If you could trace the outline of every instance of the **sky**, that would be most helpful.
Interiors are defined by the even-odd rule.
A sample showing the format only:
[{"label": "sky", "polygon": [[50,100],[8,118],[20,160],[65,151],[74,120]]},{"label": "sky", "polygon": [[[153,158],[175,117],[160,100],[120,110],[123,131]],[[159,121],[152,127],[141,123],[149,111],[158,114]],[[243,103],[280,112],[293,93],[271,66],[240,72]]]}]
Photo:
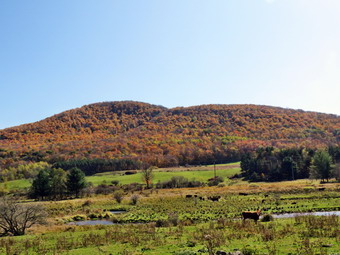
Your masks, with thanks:
[{"label": "sky", "polygon": [[60,0],[56,1],[36,0],[0,0],[0,129],[40,120],[66,110],[97,102],[131,100],[172,107],[208,104],[257,104],[330,113],[340,115],[340,0],[184,0]]}]

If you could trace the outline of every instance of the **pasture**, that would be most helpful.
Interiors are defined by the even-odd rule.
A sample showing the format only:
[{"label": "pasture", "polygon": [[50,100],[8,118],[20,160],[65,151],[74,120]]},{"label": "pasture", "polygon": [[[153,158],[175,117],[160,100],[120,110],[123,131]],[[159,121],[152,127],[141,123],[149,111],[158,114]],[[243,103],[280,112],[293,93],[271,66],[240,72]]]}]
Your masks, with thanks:
[{"label": "pasture", "polygon": [[[170,180],[173,176],[181,176],[191,180],[193,179],[197,181],[206,182],[210,178],[214,178],[214,171],[211,169],[201,168],[196,170],[195,168],[175,169],[168,168],[170,169],[155,169],[154,174],[153,183],[161,182]],[[116,172],[114,173],[110,172],[98,174],[91,176],[87,176],[86,180],[96,186],[104,182],[109,183],[112,181],[119,181],[120,184],[143,183],[142,178],[142,173],[138,172],[132,175],[124,175],[124,171],[122,172]],[[236,174],[240,173],[240,168],[236,166],[232,168],[220,169],[220,166],[216,171],[216,175],[225,178],[230,177]]]},{"label": "pasture", "polygon": [[[308,216],[255,223],[251,220],[242,221],[241,212],[245,210],[254,210],[261,207],[263,214],[271,213],[321,211],[340,210],[339,184],[329,184],[326,190],[319,191],[318,186],[306,189],[306,182],[297,181],[288,187],[288,183],[258,184],[257,188],[253,190],[248,189],[247,195],[241,195],[233,190],[234,186],[245,188],[245,184],[234,185],[223,187],[207,187],[191,189],[163,190],[156,191],[148,190],[133,193],[139,195],[140,199],[136,205],[132,205],[130,199],[131,193],[125,194],[122,203],[117,203],[110,195],[53,202],[41,202],[47,210],[49,215],[49,226],[37,226],[31,229],[26,236],[0,238],[0,254],[131,254],[135,255],[148,254],[173,254],[177,255],[196,254],[208,254],[219,250],[227,252],[241,251],[245,254],[334,254],[340,250],[340,226],[339,217],[333,216]],[[106,214],[117,224],[108,226],[73,226],[64,224],[71,220],[87,219],[95,217],[102,218]],[[222,198],[217,202],[206,200],[198,200],[194,198],[186,198],[186,194],[196,194],[207,197],[213,194],[219,194]],[[115,209],[126,210],[126,214],[110,215],[107,211]]]},{"label": "pasture", "polygon": [[[153,183],[161,182],[169,180],[174,176],[182,176],[189,179],[194,179],[198,181],[206,182],[210,178],[214,177],[214,165],[207,165],[209,166],[188,167],[166,168],[160,168],[154,170],[154,176]],[[137,171],[137,173],[132,175],[127,175],[123,174],[127,171],[116,171],[114,172],[109,172],[101,173],[91,176],[86,176],[86,181],[91,183],[95,186],[97,186],[104,183],[109,184],[113,181],[119,181],[120,184],[143,183],[142,178],[140,171]],[[226,178],[236,174],[240,172],[239,162],[235,163],[221,164],[216,165],[216,174],[221,177]],[[27,179],[21,179],[19,180],[8,181],[4,183],[0,183],[0,190],[4,190],[13,191],[25,189],[30,188],[32,181]]]},{"label": "pasture", "polygon": [[[216,254],[217,251],[231,252],[240,251],[246,255],[259,254],[303,254],[307,255],[324,254],[336,254],[340,249],[340,225],[339,216],[300,216],[292,218],[271,220],[263,223],[261,219],[265,215],[299,212],[340,211],[340,183],[321,184],[314,180],[301,180],[271,183],[250,183],[237,179],[227,179],[223,185],[210,187],[206,186],[193,188],[125,190],[122,195],[123,200],[119,203],[113,198],[113,194],[103,195],[93,194],[82,198],[58,201],[46,201],[40,202],[26,201],[26,203],[38,203],[43,205],[48,214],[47,225],[37,225],[30,229],[25,236],[0,238],[0,254],[103,254],[136,255],[149,254],[190,255]],[[192,180],[194,175],[198,181],[200,177],[204,181],[214,176],[213,166],[169,169],[156,169],[154,182],[168,180],[173,176],[182,176]],[[110,172],[87,177],[95,185],[100,185],[105,179],[108,184],[113,180],[118,180],[120,184],[137,182],[141,183],[140,172],[129,176]],[[114,225],[81,226],[67,225],[73,221],[104,219],[112,221]],[[232,165],[216,166],[217,175],[227,177],[239,173],[239,167]],[[262,214],[257,224],[251,219],[243,220],[241,215],[242,211],[254,211],[261,208]],[[124,213],[116,214],[111,213],[112,210],[124,210]],[[139,199],[135,204],[131,202],[134,195]],[[211,201],[212,196],[219,197],[218,201]],[[18,187],[22,180],[12,182]]]},{"label": "pasture", "polygon": [[198,254],[214,254],[218,251],[232,252],[236,250],[248,254],[336,254],[339,250],[339,220],[335,217],[300,217],[296,218],[256,224],[250,221],[243,222],[224,219],[215,222],[194,224],[180,223],[163,227],[159,227],[154,223],[138,225],[86,226],[59,226],[22,237],[4,238],[0,240],[0,253],[5,254],[119,254],[123,255],[128,254],[136,255],[147,254],[173,254],[177,255]]}]

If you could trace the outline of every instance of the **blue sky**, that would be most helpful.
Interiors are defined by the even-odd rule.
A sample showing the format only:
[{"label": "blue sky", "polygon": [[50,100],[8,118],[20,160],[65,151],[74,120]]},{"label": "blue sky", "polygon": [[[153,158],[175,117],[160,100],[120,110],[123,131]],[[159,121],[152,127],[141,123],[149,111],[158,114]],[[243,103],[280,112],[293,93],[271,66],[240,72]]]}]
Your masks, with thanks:
[{"label": "blue sky", "polygon": [[340,114],[340,1],[334,0],[172,0],[165,1],[137,0],[60,0],[56,1],[34,0],[29,1],[15,0],[1,0],[0,8],[0,129],[39,120],[69,109],[96,102],[128,100],[140,101],[169,107],[205,104],[259,104]]}]

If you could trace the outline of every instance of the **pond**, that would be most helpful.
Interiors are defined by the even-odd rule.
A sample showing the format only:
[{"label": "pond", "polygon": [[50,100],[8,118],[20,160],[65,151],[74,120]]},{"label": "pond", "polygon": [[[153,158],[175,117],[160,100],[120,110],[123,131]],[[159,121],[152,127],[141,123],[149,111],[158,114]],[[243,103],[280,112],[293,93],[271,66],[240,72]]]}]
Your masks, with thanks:
[{"label": "pond", "polygon": [[[333,215],[340,216],[340,211],[331,211],[327,212],[319,212],[299,213],[293,213],[277,214],[273,214],[272,216],[277,219],[286,218],[291,218],[299,216],[311,216],[309,215],[316,216],[329,216]],[[123,224],[121,223],[115,223],[110,220],[104,219],[100,219],[96,220],[91,220],[77,221],[68,223],[68,225],[75,225],[79,226],[88,225],[106,225]],[[124,213],[126,211],[109,211],[114,214]]]},{"label": "pond", "polygon": [[68,225],[75,225],[79,226],[88,225],[109,225],[118,224],[116,223],[111,222],[113,221],[107,220],[85,220],[83,221],[77,221],[68,223]]},{"label": "pond", "polygon": [[[112,225],[117,224],[110,220],[106,219],[98,219],[94,220],[87,220],[77,221],[66,223],[69,225],[75,225],[79,226],[86,225]],[[113,214],[121,214],[126,212],[127,211],[119,210],[110,210],[109,212]]]},{"label": "pond", "polygon": [[317,212],[299,213],[290,213],[278,214],[274,214],[272,215],[273,217],[278,219],[283,218],[290,218],[300,216],[329,216],[333,215],[340,216],[340,211],[331,211],[327,212]]},{"label": "pond", "polygon": [[113,214],[119,214],[124,213],[127,211],[121,210],[110,210],[109,212]]}]

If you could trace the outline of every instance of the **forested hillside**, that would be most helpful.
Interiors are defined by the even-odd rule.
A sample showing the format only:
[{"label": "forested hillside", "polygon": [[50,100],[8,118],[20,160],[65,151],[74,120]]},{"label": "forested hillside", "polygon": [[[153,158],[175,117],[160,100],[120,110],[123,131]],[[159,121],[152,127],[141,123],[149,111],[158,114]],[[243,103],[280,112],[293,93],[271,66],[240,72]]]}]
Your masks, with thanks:
[{"label": "forested hillside", "polygon": [[0,130],[0,159],[2,168],[16,165],[24,161],[45,161],[52,163],[73,159],[131,159],[159,166],[166,166],[220,162],[239,160],[242,153],[253,150],[261,146],[272,146],[280,148],[303,147],[314,148],[340,144],[340,116],[266,106],[248,105],[206,105],[190,107],[181,107],[170,109],[160,106],[137,102],[125,101],[99,103],[88,105],[61,113],[38,122]]}]

